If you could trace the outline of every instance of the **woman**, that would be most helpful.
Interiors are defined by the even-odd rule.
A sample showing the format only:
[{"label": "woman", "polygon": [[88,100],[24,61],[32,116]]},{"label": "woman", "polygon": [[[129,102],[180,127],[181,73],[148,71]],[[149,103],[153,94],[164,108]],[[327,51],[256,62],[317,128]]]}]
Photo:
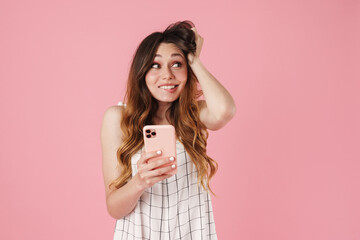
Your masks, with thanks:
[{"label": "woman", "polygon": [[[206,154],[207,129],[217,130],[223,127],[235,114],[235,104],[230,94],[206,69],[199,58],[203,40],[189,20],[172,24],[163,32],[154,32],[144,39],[137,49],[130,69],[125,100],[126,104],[109,107],[104,113],[101,135],[103,158],[103,170],[107,209],[110,215],[117,220],[115,228],[114,239],[217,239],[211,203],[209,182],[217,169],[217,163]],[[149,124],[163,125],[172,124],[175,128],[177,139],[177,156],[157,160],[146,163],[149,159],[160,156],[161,152],[157,151],[144,153],[143,146],[142,128]],[[167,174],[174,167],[178,168],[176,174]],[[169,166],[175,157],[178,166]],[[205,100],[197,100],[202,93]],[[199,83],[202,91],[198,90]]]}]

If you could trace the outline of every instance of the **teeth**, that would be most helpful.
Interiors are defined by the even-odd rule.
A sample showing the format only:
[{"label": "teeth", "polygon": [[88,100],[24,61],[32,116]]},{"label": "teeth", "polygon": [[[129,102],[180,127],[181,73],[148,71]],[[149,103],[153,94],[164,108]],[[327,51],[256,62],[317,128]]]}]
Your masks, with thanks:
[{"label": "teeth", "polygon": [[172,86],[160,86],[161,89],[172,89],[176,87],[175,85],[170,85]]}]

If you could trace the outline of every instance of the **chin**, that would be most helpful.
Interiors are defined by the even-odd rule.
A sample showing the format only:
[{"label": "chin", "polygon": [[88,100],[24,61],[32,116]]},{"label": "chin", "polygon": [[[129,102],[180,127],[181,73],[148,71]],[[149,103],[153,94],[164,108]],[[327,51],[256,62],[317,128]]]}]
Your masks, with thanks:
[{"label": "chin", "polygon": [[154,98],[160,103],[171,103],[177,100],[178,99],[180,98],[178,97],[176,98],[170,98],[172,99],[166,98],[168,99],[160,98]]}]

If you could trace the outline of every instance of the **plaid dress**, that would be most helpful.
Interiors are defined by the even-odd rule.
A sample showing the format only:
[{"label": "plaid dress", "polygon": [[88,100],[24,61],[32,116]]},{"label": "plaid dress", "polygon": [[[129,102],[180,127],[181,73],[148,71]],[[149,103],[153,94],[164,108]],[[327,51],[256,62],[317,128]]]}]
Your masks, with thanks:
[{"label": "plaid dress", "polygon": [[[116,220],[114,235],[114,240],[148,239],[157,240],[193,239],[196,240],[217,240],[212,205],[210,194],[197,184],[197,171],[195,167],[181,142],[176,141],[177,159],[177,167],[178,169],[176,174],[155,184],[151,187],[144,191],[135,208],[131,213],[124,217]],[[132,177],[137,173],[137,162],[140,158],[143,147],[138,153],[134,154],[131,160],[132,166]]]}]

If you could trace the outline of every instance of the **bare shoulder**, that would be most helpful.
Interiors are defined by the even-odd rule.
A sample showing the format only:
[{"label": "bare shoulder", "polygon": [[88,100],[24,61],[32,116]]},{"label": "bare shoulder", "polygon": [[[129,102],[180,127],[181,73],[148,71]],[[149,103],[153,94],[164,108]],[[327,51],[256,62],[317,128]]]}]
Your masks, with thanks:
[{"label": "bare shoulder", "polygon": [[109,107],[105,110],[103,120],[111,121],[112,120],[120,120],[121,118],[122,112],[124,108],[124,106],[114,105]]},{"label": "bare shoulder", "polygon": [[120,146],[122,135],[120,127],[120,123],[124,106],[118,106],[114,105],[107,108],[104,113],[102,122],[101,133],[101,140],[102,144],[110,144],[109,141],[116,143]]},{"label": "bare shoulder", "polygon": [[108,186],[113,180],[119,177],[121,169],[119,167],[117,157],[117,151],[122,143],[122,132],[120,127],[120,123],[123,110],[125,106],[111,106],[106,109],[104,113],[103,118],[101,129],[101,136],[102,158],[103,174],[106,192],[106,195],[108,195],[110,191],[109,192]]}]

